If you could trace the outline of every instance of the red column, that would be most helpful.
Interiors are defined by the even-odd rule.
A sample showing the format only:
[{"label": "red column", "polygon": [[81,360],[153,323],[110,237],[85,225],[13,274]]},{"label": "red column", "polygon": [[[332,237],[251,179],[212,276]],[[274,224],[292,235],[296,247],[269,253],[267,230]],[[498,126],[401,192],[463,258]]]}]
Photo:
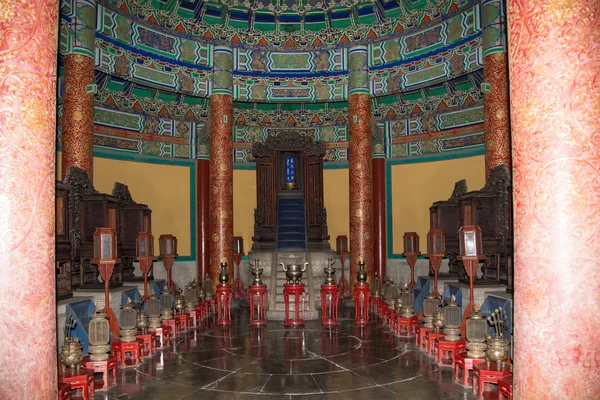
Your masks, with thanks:
[{"label": "red column", "polygon": [[576,0],[568,2],[551,2],[539,0],[509,0],[507,4],[509,25],[509,49],[514,201],[515,276],[514,313],[515,322],[514,399],[564,398],[569,399],[600,399],[600,356],[598,306],[600,302],[600,275],[598,265],[600,250],[598,231],[600,224],[600,67],[600,3],[596,1]]},{"label": "red column", "polygon": [[205,275],[210,269],[210,242],[209,219],[209,196],[210,188],[209,181],[210,177],[209,170],[209,160],[200,159],[196,163],[196,178],[197,176],[196,189],[197,213],[196,212],[197,224],[197,257],[198,279],[200,281],[204,280]]},{"label": "red column", "polygon": [[376,158],[372,160],[373,192],[373,233],[374,269],[378,274],[381,279],[385,277],[386,271],[386,191],[385,168],[385,158]]},{"label": "red column", "polygon": [[15,0],[2,3],[0,14],[0,137],[0,274],[0,314],[2,367],[0,371],[0,399],[55,399],[57,395],[56,305],[55,298],[54,235],[55,205],[54,190],[56,123],[56,64],[58,21],[58,5],[56,0]]},{"label": "red column", "polygon": [[81,54],[69,54],[64,56],[64,75],[62,147],[62,169],[63,177],[67,175],[68,168],[72,166],[78,167],[86,171],[93,182],[93,135],[94,95],[88,92],[86,88],[95,82],[94,69],[94,59]]},{"label": "red column", "polygon": [[211,237],[210,252],[211,277],[215,285],[219,282],[220,264],[222,260],[227,262],[230,276],[233,268],[233,143],[232,109],[233,104],[231,95],[223,94],[212,94],[210,101],[210,190],[210,231]]},{"label": "red column", "polygon": [[356,283],[357,261],[365,261],[369,280],[373,275],[373,232],[372,171],[372,146],[371,117],[371,96],[367,93],[350,94],[349,103],[349,149],[350,155],[349,159],[350,211],[350,268],[351,288]]}]

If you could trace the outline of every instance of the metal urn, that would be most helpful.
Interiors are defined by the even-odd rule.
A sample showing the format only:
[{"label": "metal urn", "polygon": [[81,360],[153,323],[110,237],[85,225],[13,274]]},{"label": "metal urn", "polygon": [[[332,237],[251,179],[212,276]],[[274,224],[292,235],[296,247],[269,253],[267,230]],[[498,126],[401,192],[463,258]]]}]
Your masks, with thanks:
[{"label": "metal urn", "polygon": [[505,367],[507,360],[509,356],[509,346],[510,342],[506,339],[500,336],[496,336],[492,337],[488,334],[487,341],[487,345],[485,353],[486,366],[489,370],[491,362],[495,362],[497,371],[503,371]]},{"label": "metal urn", "polygon": [[221,269],[219,275],[219,281],[220,285],[227,285],[229,281],[229,279],[227,267],[227,263],[225,262],[221,262],[220,265]]},{"label": "metal urn", "polygon": [[306,262],[302,265],[295,264],[287,265],[282,262],[280,264],[286,274],[288,284],[301,284],[301,280],[303,272],[304,272],[309,264],[310,263]]},{"label": "metal urn", "polygon": [[149,326],[149,318],[147,314],[143,310],[141,304],[138,310],[137,309],[136,322],[136,328],[140,330],[142,334],[146,334]]},{"label": "metal urn", "polygon": [[357,278],[357,284],[366,284],[367,282],[367,276],[366,265],[364,261],[358,261]]},{"label": "metal urn", "polygon": [[439,300],[434,294],[429,292],[423,302],[424,326],[426,328],[433,328],[433,319],[435,312],[439,310]]},{"label": "metal urn", "polygon": [[195,309],[197,298],[197,291],[195,287],[193,282],[190,282],[186,287],[184,293],[184,297],[186,305],[186,310],[187,312],[191,312],[195,311]]},{"label": "metal urn", "polygon": [[200,286],[198,290],[198,303],[200,303],[204,302],[205,298],[205,294],[204,290],[202,286]]},{"label": "metal urn", "polygon": [[439,309],[434,313],[432,323],[434,330],[435,333],[440,333],[440,332],[444,327],[444,315],[443,310]]},{"label": "metal urn", "polygon": [[185,312],[185,301],[183,297],[184,296],[178,295],[176,296],[175,297],[175,301],[174,305],[175,313],[178,314],[184,314]]},{"label": "metal urn", "polygon": [[480,359],[485,357],[487,329],[487,323],[480,311],[480,307],[478,304],[474,304],[472,312],[466,322],[466,336],[467,342],[466,347],[468,351],[467,355],[470,358],[475,358]]},{"label": "metal urn", "polygon": [[62,371],[65,372],[67,366],[72,370],[70,371],[75,371],[79,372],[83,358],[82,350],[82,346],[78,338],[74,337],[66,337],[63,345],[61,349],[60,359]]},{"label": "metal urn", "polygon": [[213,300],[214,293],[213,292],[213,282],[211,278],[208,274],[206,274],[203,285],[203,287],[205,295],[205,301],[209,301]]},{"label": "metal urn", "polygon": [[410,289],[408,284],[406,283],[401,295],[402,305],[400,310],[402,317],[409,318],[414,316],[414,292]]},{"label": "metal urn", "polygon": [[330,259],[328,259],[328,264],[326,268],[324,268],[324,272],[326,276],[324,284],[329,285],[337,284],[336,283],[335,278],[335,274],[336,270],[333,266],[335,262],[334,260]]},{"label": "metal urn", "polygon": [[146,305],[149,321],[149,328],[161,328],[161,307],[160,300],[153,291],[147,300]]},{"label": "metal urn", "polygon": [[456,341],[460,340],[461,328],[461,313],[459,304],[456,300],[453,294],[450,301],[444,308],[444,326],[445,340],[450,341]]},{"label": "metal urn", "polygon": [[250,271],[254,278],[253,279],[252,285],[257,286],[262,286],[263,284],[261,277],[263,272],[263,268],[260,268],[260,264],[259,260],[255,260],[254,264],[250,263],[249,262],[249,267]]},{"label": "metal urn", "polygon": [[174,297],[167,287],[163,292],[160,297],[161,317],[162,320],[168,320],[173,318],[172,313],[173,306],[174,302]]}]

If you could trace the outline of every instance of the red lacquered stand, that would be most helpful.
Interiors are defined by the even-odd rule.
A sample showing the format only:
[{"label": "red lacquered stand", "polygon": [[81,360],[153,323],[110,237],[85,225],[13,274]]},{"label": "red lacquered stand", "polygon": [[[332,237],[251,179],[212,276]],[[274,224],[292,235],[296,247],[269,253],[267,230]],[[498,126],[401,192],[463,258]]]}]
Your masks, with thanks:
[{"label": "red lacquered stand", "polygon": [[370,294],[369,285],[366,283],[356,283],[355,286],[353,296],[354,294],[355,316],[355,324],[367,324],[369,315],[368,316]]},{"label": "red lacquered stand", "polygon": [[[103,386],[95,389],[98,390],[105,390],[109,389],[109,382],[116,383],[117,366],[116,357],[110,356],[107,360],[99,361],[94,361],[90,359],[90,356],[86,356],[83,358],[82,365],[83,367],[94,371],[94,373],[102,373],[103,381]],[[109,375],[112,370],[112,379],[109,379]]]},{"label": "red lacquered stand", "polygon": [[339,288],[337,284],[323,284],[321,287],[321,296],[322,310],[321,321],[323,325],[337,325],[339,321],[338,314],[338,308],[340,292]]},{"label": "red lacquered stand", "polygon": [[59,383],[69,384],[71,390],[77,390],[77,394],[81,389],[81,397],[85,400],[94,399],[94,370],[84,368],[80,368],[79,371],[67,368],[64,373],[60,367],[59,369],[58,377]]},{"label": "red lacquered stand", "polygon": [[[485,359],[469,358],[466,350],[461,350],[456,353],[454,359],[454,381],[459,384],[467,388],[471,388],[471,384],[469,382],[469,371],[473,371],[474,365],[478,364],[485,363]],[[462,378],[460,373],[462,369]]]},{"label": "red lacquered stand", "polygon": [[162,327],[158,328],[149,328],[149,332],[154,332],[155,336],[159,343],[160,344],[156,347],[158,348],[162,348],[169,344],[170,344],[171,340],[170,329],[168,326],[164,325]]},{"label": "red lacquered stand", "polygon": [[389,314],[387,316],[387,320],[385,325],[394,333],[395,331],[395,327],[396,319],[401,315],[397,313],[395,309],[391,309]]},{"label": "red lacquered stand", "polygon": [[257,326],[266,324],[267,320],[266,318],[267,304],[267,290],[266,285],[249,285],[248,295],[249,297],[250,315],[249,324]]},{"label": "red lacquered stand", "polygon": [[498,379],[511,374],[510,369],[510,365],[507,363],[503,371],[497,371],[496,363],[491,362],[489,367],[489,369],[485,363],[474,365],[473,370],[473,393],[478,399],[482,398],[485,387],[490,384],[498,384]]},{"label": "red lacquered stand", "polygon": [[459,351],[465,349],[466,345],[466,340],[450,341],[446,340],[443,338],[439,338],[437,341],[437,345],[436,362],[441,366],[454,366],[454,355]]},{"label": "red lacquered stand", "polygon": [[230,285],[224,284],[218,284],[216,291],[216,297],[217,319],[217,324],[222,326],[223,325],[231,325],[231,313],[232,289]]},{"label": "red lacquered stand", "polygon": [[190,329],[188,316],[185,314],[177,314],[179,315],[174,315],[174,319],[176,320],[177,330],[178,334],[186,331]]},{"label": "red lacquered stand", "polygon": [[513,374],[498,378],[498,384],[499,400],[513,400]]},{"label": "red lacquered stand", "polygon": [[437,356],[437,350],[435,347],[435,343],[436,339],[441,338],[445,336],[445,334],[441,333],[436,333],[433,331],[429,331],[431,332],[427,332],[425,337],[426,343],[426,350],[427,354],[433,357]]},{"label": "red lacquered stand", "polygon": [[[304,284],[284,284],[284,290],[283,290],[285,305],[285,316],[284,325],[296,327],[304,325],[305,321],[304,305],[306,296]],[[290,317],[290,297],[293,297],[294,308],[292,317]]]},{"label": "red lacquered stand", "polygon": [[190,328],[194,328],[198,326],[198,315],[196,310],[192,311],[187,311],[186,314],[190,322]]},{"label": "red lacquered stand", "polygon": [[398,316],[396,319],[395,332],[397,336],[407,337],[411,337],[416,336],[416,331],[418,324],[418,316],[410,317],[404,317]]},{"label": "red lacquered stand", "polygon": [[63,382],[59,382],[58,385],[58,394],[57,399],[60,400],[71,400],[71,388],[70,384]]},{"label": "red lacquered stand", "polygon": [[143,356],[147,358],[153,356],[156,352],[156,333],[149,331],[147,334],[137,334],[135,338],[143,340],[144,346],[144,352]]},{"label": "red lacquered stand", "polygon": [[[116,357],[117,363],[121,367],[137,365],[141,362],[142,358],[142,352],[144,348],[144,342],[141,338],[133,342],[123,342],[118,339],[112,341],[112,355]],[[127,365],[126,362],[126,355],[128,353],[130,354],[133,361],[131,364]]]},{"label": "red lacquered stand", "polygon": [[204,307],[203,302],[201,302],[195,306],[196,311],[198,320],[198,324],[200,324],[201,320],[205,317],[204,311]]},{"label": "red lacquered stand", "polygon": [[415,339],[415,343],[419,349],[426,351],[427,345],[426,338],[426,334],[433,331],[434,328],[427,328],[423,326],[418,326],[417,329]]},{"label": "red lacquered stand", "polygon": [[165,319],[161,321],[162,326],[164,327],[168,327],[169,329],[169,333],[173,339],[174,338],[178,332],[179,334],[177,321],[173,318],[174,319]]}]

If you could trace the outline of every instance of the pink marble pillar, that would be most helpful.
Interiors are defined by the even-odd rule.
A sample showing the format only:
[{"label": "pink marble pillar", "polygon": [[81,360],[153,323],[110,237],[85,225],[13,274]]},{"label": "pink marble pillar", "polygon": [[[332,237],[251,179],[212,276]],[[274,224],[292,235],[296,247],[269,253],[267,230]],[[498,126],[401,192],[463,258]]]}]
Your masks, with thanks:
[{"label": "pink marble pillar", "polygon": [[598,235],[600,224],[600,61],[600,3],[595,0],[551,1],[534,0],[509,0],[507,4],[509,27],[509,52],[514,200],[515,272],[515,322],[514,399],[600,399],[600,352],[598,306],[600,302],[600,241]]},{"label": "pink marble pillar", "polygon": [[0,353],[2,366],[0,370],[0,399],[55,399],[57,395],[57,367],[54,244],[54,199],[56,120],[56,93],[58,4],[56,0],[13,0],[1,3],[0,12],[0,151],[0,259]]}]

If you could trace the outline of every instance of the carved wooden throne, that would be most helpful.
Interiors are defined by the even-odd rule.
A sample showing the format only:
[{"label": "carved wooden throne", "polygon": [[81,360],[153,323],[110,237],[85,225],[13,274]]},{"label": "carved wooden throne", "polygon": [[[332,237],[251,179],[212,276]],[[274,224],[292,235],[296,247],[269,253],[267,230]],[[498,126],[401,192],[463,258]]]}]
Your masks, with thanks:
[{"label": "carved wooden throne", "polygon": [[[300,240],[292,242],[290,250],[322,251],[330,249],[327,223],[326,210],[323,206],[323,158],[325,154],[325,143],[316,142],[310,137],[294,131],[286,131],[277,135],[268,137],[266,141],[255,143],[251,152],[256,161],[257,195],[257,207],[254,212],[254,222],[253,251],[265,251],[288,250],[283,244],[285,240],[282,235],[283,220],[293,213],[304,218],[304,249]],[[288,213],[283,204],[290,204],[304,204]],[[289,164],[295,165],[290,173]]]}]

